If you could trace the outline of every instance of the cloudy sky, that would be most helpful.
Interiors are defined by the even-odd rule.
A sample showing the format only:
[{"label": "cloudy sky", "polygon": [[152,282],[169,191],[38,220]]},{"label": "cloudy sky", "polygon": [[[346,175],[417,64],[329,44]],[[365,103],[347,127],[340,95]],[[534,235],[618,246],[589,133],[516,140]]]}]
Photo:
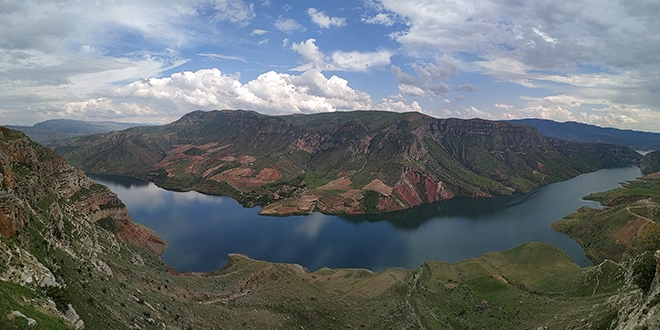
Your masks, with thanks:
[{"label": "cloudy sky", "polygon": [[425,0],[280,1],[276,0],[133,0],[98,1],[0,0],[0,124],[30,125],[51,118],[65,118],[166,124],[195,109],[248,109],[270,114],[283,114],[372,109],[421,112],[438,117],[504,119],[529,117],[582,122],[604,126],[660,132],[660,2],[656,0],[550,0],[546,1],[500,0],[463,1]]}]

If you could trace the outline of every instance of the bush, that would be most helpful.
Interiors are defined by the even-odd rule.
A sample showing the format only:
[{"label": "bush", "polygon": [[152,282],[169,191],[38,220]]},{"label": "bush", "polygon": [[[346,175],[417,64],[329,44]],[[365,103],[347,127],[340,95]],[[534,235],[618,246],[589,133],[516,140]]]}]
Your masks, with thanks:
[{"label": "bush", "polygon": [[68,306],[71,302],[71,297],[67,289],[59,287],[50,286],[46,288],[46,295],[52,299],[55,303],[58,310],[64,313],[68,310]]},{"label": "bush", "polygon": [[633,282],[642,289],[645,293],[649,290],[656,272],[656,262],[654,258],[653,253],[647,251],[640,256],[633,264]]},{"label": "bush", "polygon": [[656,222],[648,226],[638,237],[636,242],[639,247],[645,251],[655,252],[656,250],[660,250],[660,223]]}]

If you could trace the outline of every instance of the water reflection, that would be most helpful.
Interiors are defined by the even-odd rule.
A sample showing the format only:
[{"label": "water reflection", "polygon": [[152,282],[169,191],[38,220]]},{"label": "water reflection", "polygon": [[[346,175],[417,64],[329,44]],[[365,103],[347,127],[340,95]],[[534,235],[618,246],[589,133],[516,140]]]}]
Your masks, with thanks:
[{"label": "water reflection", "polygon": [[377,215],[347,216],[331,216],[317,213],[307,216],[273,217],[259,216],[259,208],[246,209],[230,198],[205,195],[193,192],[176,192],[162,190],[151,183],[119,177],[90,176],[93,180],[108,185],[125,203],[133,219],[155,230],[169,245],[163,256],[164,261],[182,271],[209,271],[218,269],[224,264],[228,253],[242,253],[256,259],[298,263],[312,270],[324,267],[352,267],[367,268],[377,271],[394,266],[413,268],[428,260],[440,260],[452,262],[481,255],[491,251],[503,251],[529,241],[542,241],[561,247],[579,264],[584,266],[591,264],[577,243],[549,228],[550,224],[583,206],[599,207],[597,203],[581,200],[587,194],[617,187],[619,182],[629,180],[641,175],[637,167],[618,169],[609,169],[579,176],[574,179],[541,187],[528,194],[475,199],[457,199],[425,205],[407,210]]}]

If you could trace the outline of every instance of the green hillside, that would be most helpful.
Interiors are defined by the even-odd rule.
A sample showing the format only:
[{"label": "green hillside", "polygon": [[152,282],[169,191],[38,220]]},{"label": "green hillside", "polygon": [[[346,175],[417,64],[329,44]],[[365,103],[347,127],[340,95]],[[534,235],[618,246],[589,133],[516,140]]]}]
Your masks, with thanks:
[{"label": "green hillside", "polygon": [[119,132],[78,137],[55,146],[55,150],[66,157],[72,164],[90,173],[123,175],[152,181],[164,188],[178,190],[194,190],[210,194],[229,195],[246,206],[263,205],[262,213],[279,215],[314,212],[351,214],[394,211],[457,196],[470,197],[510,194],[516,191],[527,192],[537,186],[566,179],[605,167],[625,166],[638,163],[641,156],[628,148],[604,144],[580,144],[544,137],[533,128],[484,120],[437,119],[417,113],[399,113],[376,111],[362,111],[274,117],[247,111],[227,111],[193,112],[170,124],[156,127],[138,127]]}]

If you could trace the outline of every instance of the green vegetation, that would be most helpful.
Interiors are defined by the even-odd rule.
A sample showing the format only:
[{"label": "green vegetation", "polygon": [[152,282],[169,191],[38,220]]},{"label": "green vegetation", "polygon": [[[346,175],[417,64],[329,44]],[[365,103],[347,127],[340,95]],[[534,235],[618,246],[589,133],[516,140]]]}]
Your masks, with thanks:
[{"label": "green vegetation", "polygon": [[[652,221],[660,221],[660,207],[658,207],[658,194],[660,186],[660,179],[641,179],[626,183],[624,187],[589,195],[585,199],[594,200],[609,207],[602,209],[593,209],[586,207],[579,209],[578,212],[567,216],[563,220],[553,223],[551,228],[568,235],[579,243],[585,250],[589,258],[596,263],[608,259],[620,261],[641,251],[650,250],[660,247],[660,232],[658,224]],[[647,228],[640,236],[633,236],[642,225]]]},{"label": "green vegetation", "polygon": [[85,200],[96,194],[97,194],[109,191],[109,189],[103,185],[95,183],[93,183],[90,187],[86,189],[82,189],[78,191],[73,195],[69,198],[72,202],[76,202]]},{"label": "green vegetation", "polygon": [[194,147],[184,151],[185,156],[186,155],[193,156],[200,156],[205,154],[206,152],[196,147]]},{"label": "green vegetation", "polygon": [[[299,266],[252,260],[240,255],[232,255],[225,266],[214,273],[182,274],[164,264],[160,258],[136,242],[118,237],[143,237],[146,232],[118,233],[131,219],[104,218],[92,223],[89,215],[75,210],[73,203],[95,200],[94,196],[107,193],[107,188],[97,184],[81,189],[82,174],[62,164],[63,171],[70,171],[68,176],[58,175],[55,169],[36,172],[37,167],[13,162],[15,184],[25,189],[13,191],[27,217],[21,220],[16,235],[2,239],[1,247],[12,255],[11,263],[0,259],[0,269],[22,271],[36,262],[19,251],[28,251],[65,286],[60,289],[39,287],[34,282],[24,287],[0,280],[0,328],[27,328],[27,319],[9,316],[12,311],[19,311],[38,323],[30,328],[63,329],[68,327],[48,301],[52,300],[61,312],[70,303],[90,329],[161,328],[163,324],[172,328],[210,328],[220,326],[231,328],[303,328],[326,329],[345,328],[510,329],[607,329],[623,322],[631,306],[626,304],[639,294],[626,277],[632,272],[634,283],[646,289],[653,271],[647,253],[629,264],[606,260],[592,267],[580,268],[561,249],[534,241],[504,252],[489,253],[479,258],[453,263],[430,261],[413,270],[391,268],[378,273],[357,269],[323,269],[309,273]],[[628,257],[639,252],[610,239],[632,220],[660,221],[657,210],[658,196],[651,193],[659,181],[645,180],[630,182],[625,188],[595,196],[612,204],[602,211],[585,208],[556,225],[576,238],[596,261],[609,256]],[[448,184],[471,183],[470,189],[487,189],[478,182],[501,182],[489,177],[505,173],[505,168],[494,159],[480,161],[480,169],[461,166],[460,156],[449,162],[427,166],[436,169],[456,169],[473,176],[449,181],[451,176],[442,177]],[[303,185],[303,175],[268,183],[255,193],[242,193],[227,183],[208,180],[202,182],[203,188],[251,200],[277,193],[290,193]],[[452,157],[452,148],[462,148],[458,142],[445,146],[427,141],[426,156],[409,149],[389,161],[393,168],[434,163],[434,157]],[[380,193],[366,189],[361,197],[365,210],[377,210]],[[397,125],[397,129],[411,130],[425,120],[420,115],[408,114],[409,122]],[[56,200],[54,189],[79,189],[71,198]],[[359,172],[378,168],[362,158]],[[529,160],[508,158],[514,167],[522,168]],[[104,209],[125,207],[115,201],[97,206]],[[51,215],[49,211],[53,202],[59,203],[61,214]],[[422,178],[429,173],[418,168],[409,172]],[[314,183],[336,177],[336,173],[326,177],[316,174]],[[379,146],[397,145],[383,136]],[[250,122],[263,117],[251,114],[241,119]],[[406,135],[400,140],[409,143],[416,141],[412,135]],[[532,180],[522,176],[515,180],[521,185]],[[322,127],[330,133],[334,128],[327,122]],[[37,212],[29,212],[26,205],[37,206]],[[647,305],[650,309],[659,302],[654,298]],[[342,190],[334,189],[329,195],[336,196]],[[71,175],[80,175],[79,180],[70,180]],[[206,127],[204,132],[213,133],[213,127]],[[384,155],[373,156],[385,163]],[[295,122],[282,119],[279,124]],[[46,180],[60,180],[43,185]],[[612,247],[623,246],[623,252]]]},{"label": "green vegetation", "polygon": [[645,292],[648,292],[653,281],[656,272],[656,268],[657,264],[653,256],[652,252],[647,251],[639,256],[633,263],[632,267],[633,271],[633,282]]},{"label": "green vegetation", "polygon": [[655,223],[648,225],[644,232],[640,234],[636,241],[636,245],[640,248],[646,251],[652,252],[660,250],[660,222],[655,222]]},{"label": "green vegetation", "polygon": [[[607,166],[627,165],[638,163],[642,156],[629,149],[610,145],[573,143],[545,138],[533,129],[523,126],[480,120],[436,119],[417,113],[404,114],[376,111],[362,111],[294,116],[268,116],[248,111],[195,111],[168,125],[153,127],[139,127],[124,131],[74,138],[58,145],[56,149],[72,163],[88,172],[123,175],[153,181],[162,188],[182,191],[195,190],[206,193],[241,195],[238,200],[245,205],[272,203],[302,196],[323,193],[315,190],[342,176],[349,176],[350,186],[359,192],[346,196],[360,196],[364,186],[378,179],[391,188],[406,184],[417,197],[413,204],[406,196],[390,195],[390,202],[382,205],[410,207],[435,201],[435,194],[426,194],[426,184],[443,185],[446,196],[471,197],[489,195],[508,195],[515,191],[526,192],[540,185],[566,179]],[[246,196],[208,182],[226,180],[215,176],[235,167],[247,170],[231,172],[239,179],[231,182],[245,185],[233,187]],[[261,181],[256,184],[241,179],[255,178],[264,167],[277,171],[278,179]],[[288,187],[284,182],[303,176],[306,186]],[[347,206],[360,201],[346,197]],[[333,209],[320,211],[341,212]],[[276,181],[279,187],[271,189]]]},{"label": "green vegetation", "polygon": [[[70,326],[66,325],[62,319],[53,315],[46,314],[39,310],[38,303],[46,303],[46,296],[38,290],[32,290],[10,282],[0,281],[0,328],[9,330],[12,329],[70,329]],[[36,321],[35,325],[29,327],[27,318],[12,315],[12,311],[17,311],[29,318]]]},{"label": "green vegetation", "polygon": [[363,194],[363,204],[367,213],[376,213],[379,211],[378,208],[379,196],[380,198],[381,194],[375,191],[371,190],[366,190]]}]

